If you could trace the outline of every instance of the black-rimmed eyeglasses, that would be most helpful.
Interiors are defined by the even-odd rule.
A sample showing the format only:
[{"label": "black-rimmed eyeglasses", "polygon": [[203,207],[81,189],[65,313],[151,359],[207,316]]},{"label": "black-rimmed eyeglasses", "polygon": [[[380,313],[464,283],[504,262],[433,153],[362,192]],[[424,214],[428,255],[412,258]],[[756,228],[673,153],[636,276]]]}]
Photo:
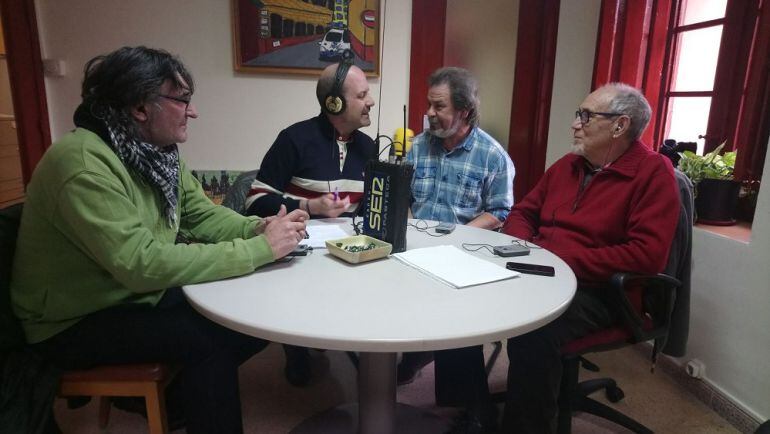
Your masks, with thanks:
[{"label": "black-rimmed eyeglasses", "polygon": [[168,95],[159,95],[160,97],[179,102],[184,104],[185,106],[185,113],[188,109],[191,101],[191,97],[189,96],[184,97],[180,97]]},{"label": "black-rimmed eyeglasses", "polygon": [[593,116],[599,115],[607,117],[610,116],[620,116],[624,114],[622,113],[599,112],[595,112],[585,109],[578,109],[575,113],[575,118],[579,118],[582,125],[586,124],[590,121]]}]

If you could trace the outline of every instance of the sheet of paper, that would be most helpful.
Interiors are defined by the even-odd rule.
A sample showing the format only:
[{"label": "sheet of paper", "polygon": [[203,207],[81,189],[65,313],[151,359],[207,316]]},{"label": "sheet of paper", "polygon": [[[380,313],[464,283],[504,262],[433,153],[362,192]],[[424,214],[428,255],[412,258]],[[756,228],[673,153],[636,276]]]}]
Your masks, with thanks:
[{"label": "sheet of paper", "polygon": [[304,244],[316,249],[326,248],[325,241],[348,237],[350,235],[344,231],[340,225],[332,224],[309,224],[306,228],[309,238],[302,240],[300,244]]},{"label": "sheet of paper", "polygon": [[413,267],[433,277],[442,282],[457,288],[462,288],[511,278],[521,274],[467,253],[453,246],[444,245],[433,247],[413,249],[391,255],[408,265]]}]

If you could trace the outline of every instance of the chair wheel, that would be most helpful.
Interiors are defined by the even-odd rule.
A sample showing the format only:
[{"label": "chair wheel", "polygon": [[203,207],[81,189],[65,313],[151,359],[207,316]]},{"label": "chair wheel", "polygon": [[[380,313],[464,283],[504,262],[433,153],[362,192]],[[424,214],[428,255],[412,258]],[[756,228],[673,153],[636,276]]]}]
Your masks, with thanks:
[{"label": "chair wheel", "polygon": [[624,393],[621,388],[617,387],[611,387],[606,389],[606,396],[608,400],[612,403],[616,403],[620,401],[625,397]]}]

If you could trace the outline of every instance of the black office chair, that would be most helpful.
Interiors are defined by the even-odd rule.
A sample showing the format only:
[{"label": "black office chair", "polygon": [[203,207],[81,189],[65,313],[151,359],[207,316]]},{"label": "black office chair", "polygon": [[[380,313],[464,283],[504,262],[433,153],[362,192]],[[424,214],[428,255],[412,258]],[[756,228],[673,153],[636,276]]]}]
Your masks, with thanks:
[{"label": "black office chair", "polygon": [[693,213],[693,185],[682,172],[675,170],[680,196],[680,214],[665,273],[652,276],[646,276],[623,273],[614,274],[610,283],[611,291],[622,314],[622,324],[593,333],[566,344],[562,349],[563,374],[559,400],[558,433],[563,434],[571,432],[572,412],[584,411],[612,421],[638,433],[652,433],[650,429],[610,407],[589,398],[590,394],[603,389],[609,401],[614,403],[623,399],[624,394],[611,377],[578,382],[579,366],[598,371],[598,367],[581,357],[587,353],[610,350],[641,342],[653,341],[652,356],[652,372],[659,351],[675,356],[684,356],[688,332]]},{"label": "black office chair", "polygon": [[[608,400],[614,403],[624,398],[624,393],[612,378],[593,379],[581,382],[578,381],[580,365],[592,371],[598,371],[598,367],[583,358],[584,354],[615,349],[642,342],[653,340],[652,360],[653,368],[658,352],[664,344],[670,329],[672,312],[677,289],[681,287],[681,282],[675,278],[662,274],[655,276],[645,276],[620,273],[613,276],[610,287],[621,309],[623,321],[615,326],[595,332],[570,342],[562,348],[563,373],[559,398],[558,433],[571,433],[572,413],[578,411],[591,413],[619,424],[636,433],[653,433],[650,429],[612,408],[590,398],[589,395],[600,390],[604,390]],[[639,293],[640,304],[632,302],[629,293]]]}]

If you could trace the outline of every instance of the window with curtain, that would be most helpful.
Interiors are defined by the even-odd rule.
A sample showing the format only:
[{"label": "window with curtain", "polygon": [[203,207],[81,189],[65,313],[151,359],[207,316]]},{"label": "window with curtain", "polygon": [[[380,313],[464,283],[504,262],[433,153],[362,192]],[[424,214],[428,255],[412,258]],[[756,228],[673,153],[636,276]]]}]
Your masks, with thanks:
[{"label": "window with curtain", "polygon": [[[602,0],[593,83],[594,89],[609,81],[621,81],[642,89],[653,109],[653,120],[641,139],[656,150],[666,138],[680,142],[695,142],[699,153],[709,152],[725,141],[725,151],[738,150],[735,175],[755,197],[762,176],[770,131],[770,0]],[[742,218],[751,221],[753,207]]]},{"label": "window with curtain", "polygon": [[[767,79],[768,44],[766,40],[769,29],[769,0],[673,0],[671,6],[664,47],[651,45],[648,56],[653,59],[657,56],[662,57],[663,74],[657,106],[657,121],[654,127],[655,143],[661,143],[665,139],[674,139],[679,142],[696,142],[699,155],[711,151],[725,141],[725,150],[737,150],[741,157],[735,172],[741,179],[756,180],[760,179],[767,145],[767,122],[757,122],[757,118],[766,118],[768,114]],[[655,89],[644,89],[648,93]]]},{"label": "window with curtain", "polygon": [[725,19],[727,0],[685,0],[681,2],[679,15],[670,31],[673,46],[670,70],[671,78],[663,99],[666,114],[663,126],[663,139],[674,139],[678,142],[696,142],[699,154],[703,154],[710,110],[714,93],[714,83]]}]

